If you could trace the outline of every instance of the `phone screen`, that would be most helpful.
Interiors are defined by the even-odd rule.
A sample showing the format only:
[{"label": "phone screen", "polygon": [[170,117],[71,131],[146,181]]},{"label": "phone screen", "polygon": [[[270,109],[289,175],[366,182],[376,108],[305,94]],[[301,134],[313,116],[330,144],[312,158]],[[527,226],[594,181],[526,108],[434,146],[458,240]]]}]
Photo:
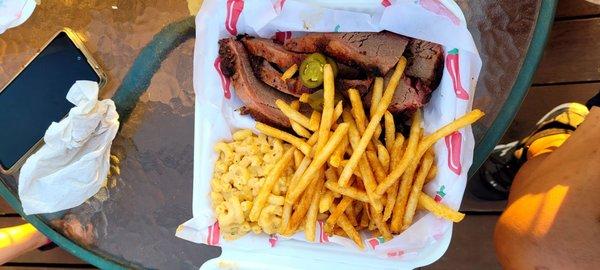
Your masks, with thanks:
[{"label": "phone screen", "polygon": [[73,42],[65,32],[60,32],[17,76],[14,80],[9,83],[0,93],[0,164],[5,170],[12,167],[16,162],[44,136],[46,130],[52,122],[59,122],[74,105],[66,100],[66,95],[71,86],[78,80],[89,80],[99,82],[100,78],[94,69],[88,62],[85,56]]}]

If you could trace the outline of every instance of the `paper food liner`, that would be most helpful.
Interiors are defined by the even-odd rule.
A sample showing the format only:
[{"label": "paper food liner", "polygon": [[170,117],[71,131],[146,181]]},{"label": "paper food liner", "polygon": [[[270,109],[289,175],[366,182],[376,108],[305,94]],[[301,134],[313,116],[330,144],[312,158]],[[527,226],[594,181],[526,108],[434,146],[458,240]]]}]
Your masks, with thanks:
[{"label": "paper food liner", "polygon": [[[344,1],[343,11],[335,1],[281,1],[205,0],[196,20],[196,39],[194,59],[195,117],[194,173],[193,188],[193,218],[181,225],[175,235],[190,241],[240,250],[252,250],[277,247],[276,243],[285,238],[275,235],[256,235],[252,233],[234,241],[222,240],[212,207],[209,194],[214,165],[217,157],[213,147],[220,140],[230,140],[234,131],[245,128],[254,129],[254,120],[249,116],[241,116],[237,110],[243,104],[237,97],[229,79],[221,74],[217,40],[240,34],[247,34],[266,38],[283,39],[300,36],[307,32],[349,32],[354,31],[377,32],[386,30],[407,36],[442,44],[445,52],[445,64],[440,85],[433,93],[431,100],[424,109],[424,130],[430,133],[470,111],[475,87],[481,66],[481,61],[460,9],[453,1],[422,0],[382,1],[376,5],[366,5],[361,1]],[[381,238],[374,238],[364,235],[366,251],[359,251],[350,239],[323,234],[321,222],[317,227],[317,242],[338,244],[303,243],[311,249],[318,248],[333,250],[353,250],[362,256],[417,261],[430,257],[429,250],[451,234],[452,223],[424,211],[418,211],[413,225],[401,234],[386,242]],[[458,209],[466,186],[467,174],[473,158],[474,141],[471,128],[467,127],[437,142],[434,147],[439,170],[436,178],[423,189],[437,201]],[[303,232],[291,237],[298,241],[305,241]]]}]

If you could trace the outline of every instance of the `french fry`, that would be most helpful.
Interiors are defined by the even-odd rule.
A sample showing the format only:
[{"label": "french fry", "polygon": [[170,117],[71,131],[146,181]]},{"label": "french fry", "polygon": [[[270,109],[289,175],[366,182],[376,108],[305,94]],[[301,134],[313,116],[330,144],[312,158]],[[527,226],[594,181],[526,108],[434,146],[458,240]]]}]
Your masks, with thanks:
[{"label": "french fry", "polygon": [[[315,177],[318,171],[327,161],[335,149],[335,148],[341,141],[348,131],[348,124],[342,122],[335,131],[322,149],[322,151],[317,151],[314,158],[294,189],[288,191],[289,198],[286,197],[286,201],[293,204],[304,191],[309,184],[311,180]],[[319,132],[319,136],[321,135]]]},{"label": "french fry", "polygon": [[326,221],[325,225],[325,229],[327,232],[331,232],[338,219],[345,211],[348,206],[352,204],[353,200],[351,197],[349,197],[345,196],[337,205],[334,209],[333,211],[330,211],[330,215]]},{"label": "french fry", "polygon": [[336,148],[334,152],[331,156],[329,160],[329,164],[334,167],[339,167],[344,155],[346,151],[347,145],[348,147],[349,141],[348,136],[344,136],[343,140],[342,141]]},{"label": "french fry", "polygon": [[365,202],[369,202],[369,198],[365,192],[354,187],[340,187],[336,182],[329,180],[327,181],[326,181],[325,185],[329,190],[354,199],[360,201]]},{"label": "french fry", "polygon": [[[417,110],[414,115],[413,118],[406,148],[398,166],[407,166],[406,170],[403,171],[402,180],[399,185],[396,200],[394,204],[394,209],[392,213],[391,230],[398,233],[402,227],[402,220],[404,213],[405,207],[413,180],[414,171],[418,164],[419,160],[412,160],[412,157],[418,146],[421,129],[420,125],[421,123],[421,111]],[[387,181],[394,171],[392,171],[386,180]]]},{"label": "french fry", "polygon": [[402,228],[402,219],[404,215],[406,209],[406,205],[410,191],[414,178],[414,173],[419,163],[415,162],[410,164],[405,172],[402,176],[397,195],[393,213],[392,214],[391,227],[392,231],[396,232],[400,232]]},{"label": "french fry", "polygon": [[370,206],[366,203],[363,203],[363,211],[362,211],[360,220],[359,225],[360,228],[367,228],[369,225],[370,219],[369,221],[369,216],[367,208]]},{"label": "french fry", "polygon": [[294,152],[294,168],[296,171],[299,167],[304,157],[304,156],[300,150],[296,149]]},{"label": "french fry", "polygon": [[[332,181],[331,182],[337,183],[338,176],[337,175],[336,168],[334,168],[330,167],[326,169],[325,174],[326,178],[326,182]],[[332,190],[332,192],[334,196],[334,198],[338,198],[341,197],[341,194]]]},{"label": "french fry", "polygon": [[331,126],[333,122],[334,108],[334,100],[335,90],[333,72],[332,68],[328,63],[324,67],[323,96],[324,102],[320,125],[318,130],[319,138],[318,137],[316,152],[321,152],[321,150],[329,140]]},{"label": "french fry", "polygon": [[386,175],[385,171],[377,156],[374,152],[368,151],[366,151],[367,158],[369,162],[375,176],[377,183],[377,180],[381,181],[385,179]]},{"label": "french fry", "polygon": [[333,235],[336,235],[341,237],[348,238],[348,236],[342,228],[338,226],[336,226],[333,232]]},{"label": "french fry", "polygon": [[[301,125],[299,124],[295,121],[290,119],[290,123],[292,128],[296,133],[298,135],[305,138],[310,138],[311,134],[308,130]],[[290,107],[295,110],[299,110],[300,106],[299,100],[295,100],[291,102]]]},{"label": "french fry", "polygon": [[420,192],[418,204],[419,208],[423,208],[437,216],[449,220],[453,222],[459,222],[463,219],[465,215],[443,204],[435,202],[435,200],[426,194],[422,192]]},{"label": "french fry", "polygon": [[[386,173],[388,172],[390,163],[390,156],[388,151],[384,145],[380,143],[378,144],[377,145],[377,156],[382,166],[382,167]],[[382,181],[385,177],[384,175],[384,178],[380,178],[380,180],[378,181]]]},{"label": "french fry", "polygon": [[359,164],[358,165],[360,171],[367,195],[370,203],[377,211],[381,212],[383,207],[381,201],[381,196],[378,196],[374,193],[377,186],[377,182],[376,182],[372,171],[368,161],[366,157],[362,156]]},{"label": "french fry", "polygon": [[315,131],[316,129],[315,130],[311,129],[310,123],[310,119],[298,111],[294,109],[284,101],[279,99],[275,101],[276,106],[281,110],[283,114],[291,120],[297,123],[310,130]]},{"label": "french fry", "polygon": [[352,226],[357,227],[358,225],[358,221],[357,221],[355,212],[353,204],[351,204],[345,209],[345,213]]},{"label": "french fry", "polygon": [[394,168],[394,167],[398,166],[399,161],[402,157],[402,153],[405,139],[403,135],[401,133],[397,133],[395,136],[394,145],[393,145],[391,150],[390,151],[390,168]]},{"label": "french fry", "polygon": [[308,143],[301,139],[293,135],[262,123],[258,122],[256,124],[256,128],[265,135],[277,138],[289,143],[300,150],[305,155],[310,155],[311,147]]},{"label": "french fry", "polygon": [[363,207],[364,204],[362,202],[358,201],[355,200],[353,206],[354,204],[354,213],[357,215],[362,211]]},{"label": "french fry", "polygon": [[319,192],[316,187],[318,187],[323,180],[324,173],[324,169],[320,169],[317,175],[316,175],[311,179],[311,183],[313,184],[312,188],[308,188],[302,195],[302,199],[300,200],[291,216],[286,229],[284,232],[284,235],[290,235],[294,233],[305,219],[304,219],[307,213],[312,202],[313,197],[315,193]]},{"label": "french fry", "polygon": [[376,108],[377,108],[376,104],[380,104],[379,103],[382,97],[383,91],[384,79],[381,77],[376,77],[374,82],[373,91],[372,89],[371,104],[370,111],[369,115],[372,117],[375,113]]},{"label": "french fry", "polygon": [[315,189],[317,191],[313,195],[306,217],[305,232],[306,240],[310,242],[314,242],[315,240],[317,217],[319,207],[319,203],[321,196],[319,196],[323,193],[324,185],[323,173],[322,172],[320,179],[317,180],[318,182]]},{"label": "french fry", "polygon": [[485,115],[481,110],[475,109],[441,128],[433,133],[424,137],[419,144],[415,159],[416,160],[420,159],[431,146],[440,139],[447,136],[460,129],[475,122]]},{"label": "french fry", "polygon": [[[290,181],[287,189],[288,191],[286,194],[286,200],[283,207],[281,219],[281,223],[279,229],[279,233],[283,235],[286,229],[290,219],[292,211],[293,204],[288,202],[289,190],[293,190],[297,184],[297,183],[304,173],[310,164],[312,160],[309,156],[304,156],[298,167],[294,173]],[[315,145],[318,133],[314,133],[311,137],[307,142],[310,145]]]},{"label": "french fry", "polygon": [[321,119],[321,113],[317,111],[313,111],[311,114],[311,116],[309,122],[310,127],[315,129],[316,130],[318,130]]},{"label": "french fry", "polygon": [[252,221],[257,221],[260,214],[265,205],[274,186],[281,176],[281,175],[288,165],[292,158],[295,148],[289,148],[282,157],[275,165],[271,170],[267,176],[263,185],[261,186],[258,194],[254,200],[252,207],[250,211],[249,218]]},{"label": "french fry", "polygon": [[361,135],[364,133],[367,123],[367,117],[366,117],[360,94],[356,89],[352,88],[348,90],[348,94],[351,104],[351,111],[356,123],[356,125]]},{"label": "french fry", "polygon": [[432,180],[437,176],[437,171],[438,169],[436,165],[434,164],[433,164],[430,169],[425,180],[425,183],[423,184],[426,184],[430,182]]},{"label": "french fry", "polygon": [[405,162],[401,162],[388,176],[385,181],[378,186],[376,193],[381,194],[401,176],[411,160],[419,160],[428,149],[438,140],[453,133],[453,132],[473,123],[479,119],[485,114],[481,111],[476,109],[448,124],[440,129],[429,135],[424,137],[419,144],[418,148],[412,159]]},{"label": "french fry", "polygon": [[396,130],[395,129],[395,124],[393,116],[387,109],[384,115],[385,136],[385,141],[386,147],[390,152],[392,148],[394,143]]},{"label": "french fry", "polygon": [[293,77],[293,75],[297,72],[298,68],[298,65],[296,64],[294,64],[291,66],[282,74],[281,79],[284,81]]},{"label": "french fry", "polygon": [[[337,225],[341,228],[342,228],[346,235],[355,242],[360,249],[364,249],[364,244],[360,235],[357,230],[353,227],[344,213],[343,212],[337,220]],[[330,208],[330,212],[333,212],[335,208],[335,205],[332,205],[332,208]]]},{"label": "french fry", "polygon": [[299,101],[303,103],[308,103],[308,102],[310,98],[310,94],[306,93],[304,93],[299,97]]},{"label": "french fry", "polygon": [[[416,150],[419,138],[420,127],[421,123],[421,110],[417,110],[414,114],[412,119],[410,132],[406,149],[402,157],[397,166],[391,171],[383,182],[378,185],[376,192],[377,194],[381,194],[385,193],[387,189],[395,183],[404,173],[406,169],[410,165]],[[402,183],[401,186],[402,189]]]},{"label": "french fry", "polygon": [[[381,99],[364,133],[359,142],[357,149],[355,149],[348,163],[344,168],[339,178],[339,182],[340,186],[347,186],[350,178],[362,157],[367,146],[371,140],[376,128],[379,124],[393,97],[393,95],[406,66],[406,58],[401,57]],[[387,187],[382,186],[383,192],[377,192],[377,194],[383,194],[387,188],[393,184],[393,180]]]},{"label": "french fry", "polygon": [[[373,173],[366,157],[362,155],[361,161],[358,165],[358,170],[365,186],[365,189],[370,203],[374,205],[375,209],[381,211],[382,207],[380,199],[380,196],[376,196],[374,193],[377,183],[374,178]],[[360,142],[358,131],[355,125],[355,122],[351,120],[352,118],[346,110],[343,114],[345,123],[349,125],[349,129],[348,134],[350,143],[353,148],[358,146]],[[347,163],[341,173],[347,168],[348,164]],[[346,187],[350,186],[349,180]]]},{"label": "french fry", "polygon": [[321,197],[319,203],[319,213],[324,213],[329,210],[330,205],[332,204],[334,199],[334,195],[332,191],[328,189],[327,189]]},{"label": "french fry", "polygon": [[[396,166],[401,158],[403,153],[404,137],[400,132],[395,135],[395,140],[391,150],[390,159],[390,170]],[[387,191],[388,196],[387,197],[385,208],[383,216],[383,220],[386,221],[391,217],[396,201],[399,186],[399,182],[397,180]]]},{"label": "french fry", "polygon": [[[364,133],[367,123],[368,123],[363,104],[361,98],[360,93],[355,89],[348,89],[348,95],[351,102],[351,112],[360,135]],[[367,149],[371,150],[375,150],[375,147],[370,143],[367,145]],[[376,129],[375,133],[374,138],[378,137]],[[379,130],[380,132],[380,127]]]},{"label": "french fry", "polygon": [[396,203],[397,196],[399,184],[397,181],[394,185],[387,190],[387,194],[386,203],[384,208],[384,212],[382,218],[383,221],[386,222],[389,220],[392,215],[395,203]]},{"label": "french fry", "polygon": [[334,109],[334,114],[333,122],[335,123],[339,118],[343,112],[343,103],[341,99],[337,104]]},{"label": "french fry", "polygon": [[430,150],[424,157],[416,177],[412,186],[408,200],[406,206],[402,222],[402,230],[406,230],[412,223],[417,206],[419,197],[426,177],[428,173],[433,162],[433,154]]},{"label": "french fry", "polygon": [[386,223],[382,221],[382,218],[381,213],[375,210],[371,204],[370,212],[371,216],[371,217],[379,231],[382,235],[386,241],[391,240],[393,237],[389,230],[389,229]]}]

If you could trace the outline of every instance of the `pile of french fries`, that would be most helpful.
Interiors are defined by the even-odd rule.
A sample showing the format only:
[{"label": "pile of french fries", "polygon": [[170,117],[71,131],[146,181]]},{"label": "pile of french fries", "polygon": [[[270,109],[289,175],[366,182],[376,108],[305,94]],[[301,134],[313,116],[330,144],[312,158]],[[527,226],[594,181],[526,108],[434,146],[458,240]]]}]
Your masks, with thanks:
[{"label": "pile of french fries", "polygon": [[[301,101],[306,103],[307,95],[289,104],[278,99],[276,106],[288,117],[295,135],[258,122],[256,128],[266,135],[278,138],[293,145],[293,157],[279,160],[273,169],[278,171],[293,165],[295,171],[288,185],[278,233],[282,235],[291,235],[304,228],[307,241],[315,241],[317,220],[324,221],[326,233],[350,237],[361,249],[365,247],[359,231],[366,229],[387,240],[406,229],[412,224],[417,208],[421,208],[454,222],[459,222],[465,215],[435,201],[422,191],[423,186],[435,177],[437,171],[432,145],[440,139],[476,121],[484,115],[480,110],[474,110],[431,134],[425,134],[421,128],[422,114],[418,110],[413,117],[409,135],[406,139],[401,133],[397,132],[392,114],[387,111],[407,63],[406,59],[402,56],[385,88],[383,78],[376,78],[372,91],[371,107],[367,115],[358,91],[354,89],[347,90],[351,105],[345,107],[342,101],[335,103],[334,75],[331,66],[324,65],[324,92],[322,112],[314,111],[309,117],[299,111]],[[251,215],[259,215],[270,192],[268,187],[261,190],[251,209]]]}]

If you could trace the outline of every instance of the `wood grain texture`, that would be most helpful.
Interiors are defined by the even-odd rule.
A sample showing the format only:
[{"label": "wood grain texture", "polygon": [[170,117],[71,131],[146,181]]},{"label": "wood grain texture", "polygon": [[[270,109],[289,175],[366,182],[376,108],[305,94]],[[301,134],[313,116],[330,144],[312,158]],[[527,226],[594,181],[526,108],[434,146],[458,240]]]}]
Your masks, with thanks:
[{"label": "wood grain texture", "polygon": [[502,141],[504,143],[520,139],[528,135],[533,129],[538,120],[554,107],[563,103],[574,102],[584,103],[596,94],[600,89],[600,83],[587,83],[583,84],[575,84],[531,87],[524,101],[513,122],[507,131]]},{"label": "wood grain texture", "polygon": [[594,18],[590,19],[583,19],[555,22],[546,48],[541,62],[534,78],[534,84],[542,84],[566,82],[596,82],[600,80],[600,18]]},{"label": "wood grain texture", "polygon": [[0,216],[10,214],[16,214],[16,213],[12,208],[4,199],[0,198]]},{"label": "wood grain texture", "polygon": [[570,17],[589,16],[593,16],[600,15],[600,1],[596,0],[560,0],[557,7],[556,18],[559,19],[567,19]]}]

